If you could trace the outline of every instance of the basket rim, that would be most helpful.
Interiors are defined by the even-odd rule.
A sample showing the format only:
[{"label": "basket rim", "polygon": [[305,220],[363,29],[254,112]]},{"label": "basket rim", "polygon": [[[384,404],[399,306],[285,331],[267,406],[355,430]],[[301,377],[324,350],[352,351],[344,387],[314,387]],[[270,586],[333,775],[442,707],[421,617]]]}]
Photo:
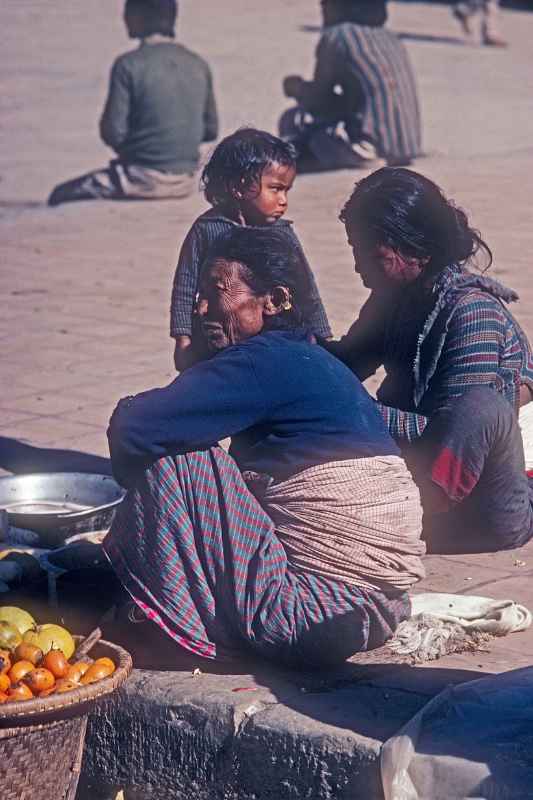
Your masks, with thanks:
[{"label": "basket rim", "polygon": [[[106,640],[100,639],[97,644],[110,651],[109,655],[117,665],[115,672],[111,675],[99,681],[59,695],[52,694],[44,698],[37,697],[24,701],[7,702],[0,705],[0,727],[9,727],[12,722],[26,718],[47,716],[53,713],[80,706],[80,714],[86,713],[81,706],[91,703],[113,692],[123,684],[133,669],[133,664],[131,654],[120,646]],[[85,637],[73,636],[74,640],[78,643]]]}]

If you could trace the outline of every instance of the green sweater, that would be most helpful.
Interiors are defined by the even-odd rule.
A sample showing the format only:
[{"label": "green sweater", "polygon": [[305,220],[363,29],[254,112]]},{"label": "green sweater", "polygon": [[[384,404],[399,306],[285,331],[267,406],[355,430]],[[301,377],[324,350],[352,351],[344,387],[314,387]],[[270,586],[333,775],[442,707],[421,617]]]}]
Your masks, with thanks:
[{"label": "green sweater", "polygon": [[108,97],[100,123],[100,131],[103,141],[115,151],[122,162],[174,173],[192,173],[198,164],[198,147],[201,142],[215,140],[219,130],[210,69],[204,60],[181,45],[169,40],[155,43],[142,42],[140,47],[119,57],[112,67]]}]

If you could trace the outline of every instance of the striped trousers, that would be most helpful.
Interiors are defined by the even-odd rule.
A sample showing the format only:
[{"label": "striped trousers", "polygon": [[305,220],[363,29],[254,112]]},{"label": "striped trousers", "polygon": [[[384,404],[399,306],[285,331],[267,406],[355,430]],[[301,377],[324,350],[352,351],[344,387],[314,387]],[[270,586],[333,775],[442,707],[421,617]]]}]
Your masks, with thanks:
[{"label": "striped trousers", "polygon": [[344,41],[348,56],[346,60],[346,72],[359,83],[365,98],[361,127],[364,135],[375,143],[380,155],[390,161],[401,161],[413,159],[421,153],[421,121],[415,79],[406,49],[396,35],[387,29],[350,25],[341,27],[345,29]]},{"label": "striped trousers", "polygon": [[398,623],[409,615],[407,595],[399,593],[390,597],[381,592],[359,588],[313,574],[292,570],[271,520],[248,489],[233,459],[219,447],[163,459],[148,467],[122,503],[103,547],[121,582],[142,612],[181,646],[201,657],[216,658],[218,649],[244,647],[267,658],[293,665],[313,667],[341,662],[354,653],[379,646],[391,636]]},{"label": "striped trousers", "polygon": [[499,34],[498,26],[499,12],[499,0],[461,0],[455,3],[455,7],[460,14],[468,18],[477,15],[478,13],[482,15],[482,24],[483,34],[491,36]]}]

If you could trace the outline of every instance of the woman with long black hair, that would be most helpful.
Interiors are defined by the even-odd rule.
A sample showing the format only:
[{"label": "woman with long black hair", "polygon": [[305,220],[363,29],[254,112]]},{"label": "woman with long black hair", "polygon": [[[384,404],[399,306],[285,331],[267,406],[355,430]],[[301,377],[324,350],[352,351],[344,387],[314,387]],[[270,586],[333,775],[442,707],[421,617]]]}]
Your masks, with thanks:
[{"label": "woman with long black hair", "polygon": [[426,539],[436,547],[447,546],[454,531],[459,537],[453,548],[469,549],[480,534],[483,549],[502,549],[521,545],[533,535],[533,515],[517,416],[519,408],[532,400],[533,360],[528,339],[506,306],[519,298],[515,292],[471,269],[482,257],[487,268],[493,260],[490,248],[470,224],[465,212],[444,196],[438,185],[412,170],[384,168],[359,181],[341,213],[357,271],[371,294],[351,330],[332,348],[363,381],[383,364],[387,374],[377,393],[381,411],[390,431],[410,463],[421,492],[426,518]]}]

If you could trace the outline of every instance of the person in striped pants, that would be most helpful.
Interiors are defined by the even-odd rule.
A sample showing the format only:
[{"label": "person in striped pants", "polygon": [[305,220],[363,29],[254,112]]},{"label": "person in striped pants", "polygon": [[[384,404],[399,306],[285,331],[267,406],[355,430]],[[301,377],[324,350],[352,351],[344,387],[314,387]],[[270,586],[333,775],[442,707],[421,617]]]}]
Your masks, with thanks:
[{"label": "person in striped pants", "polygon": [[470,37],[473,35],[472,20],[476,15],[480,14],[482,18],[481,35],[483,44],[489,46],[505,47],[507,43],[501,36],[498,29],[499,0],[462,0],[455,3],[452,12],[461,25],[466,36]]},{"label": "person in striped pants", "polygon": [[322,0],[324,31],[318,44],[314,77],[308,82],[297,76],[288,76],[284,82],[284,94],[295,99],[298,106],[285,112],[280,121],[280,135],[294,142],[301,155],[299,170],[307,168],[313,170],[372,166],[379,159],[383,159],[390,165],[407,165],[421,153],[421,123],[415,79],[406,50],[395,34],[384,28],[387,17],[386,0]]}]

